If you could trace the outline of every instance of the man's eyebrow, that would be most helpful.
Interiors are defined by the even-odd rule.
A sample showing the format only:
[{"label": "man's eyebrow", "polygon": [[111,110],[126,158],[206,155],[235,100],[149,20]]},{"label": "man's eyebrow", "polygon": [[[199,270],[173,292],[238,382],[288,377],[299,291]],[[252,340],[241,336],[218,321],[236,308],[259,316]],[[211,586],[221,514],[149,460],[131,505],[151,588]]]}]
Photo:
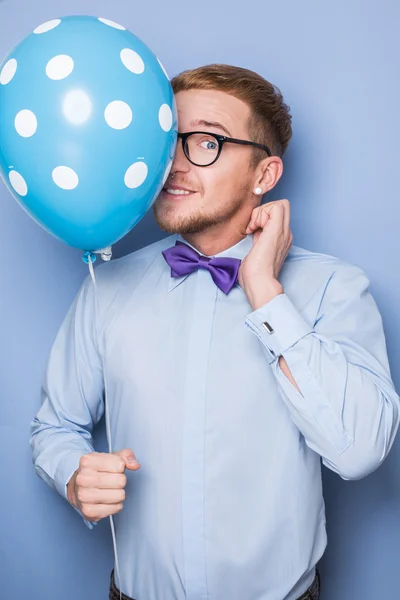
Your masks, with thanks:
[{"label": "man's eyebrow", "polygon": [[199,127],[197,126],[209,128],[219,129],[223,131],[229,136],[231,136],[230,132],[229,131],[225,126],[218,122],[214,122],[198,119],[191,121],[190,125],[194,127]]}]

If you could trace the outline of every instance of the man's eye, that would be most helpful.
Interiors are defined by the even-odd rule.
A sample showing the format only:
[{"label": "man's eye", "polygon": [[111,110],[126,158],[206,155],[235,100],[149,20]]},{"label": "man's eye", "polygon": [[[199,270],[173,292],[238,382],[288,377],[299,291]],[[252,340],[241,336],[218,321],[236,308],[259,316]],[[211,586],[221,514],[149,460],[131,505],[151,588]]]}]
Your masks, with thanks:
[{"label": "man's eye", "polygon": [[217,149],[218,145],[214,140],[202,140],[200,144],[201,147],[207,150],[213,150]]}]

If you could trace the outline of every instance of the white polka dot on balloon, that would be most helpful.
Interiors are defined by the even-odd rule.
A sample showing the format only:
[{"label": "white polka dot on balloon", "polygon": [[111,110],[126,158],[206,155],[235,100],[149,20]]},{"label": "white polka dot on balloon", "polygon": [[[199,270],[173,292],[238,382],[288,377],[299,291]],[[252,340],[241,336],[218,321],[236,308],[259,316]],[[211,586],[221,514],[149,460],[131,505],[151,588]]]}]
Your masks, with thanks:
[{"label": "white polka dot on balloon", "polygon": [[22,176],[21,174],[14,170],[12,170],[9,174],[9,180],[11,185],[15,191],[15,192],[21,196],[26,196],[28,191],[27,185],[25,180]]},{"label": "white polka dot on balloon", "polygon": [[25,109],[17,113],[16,117],[14,122],[17,133],[21,136],[27,138],[33,136],[37,129],[37,119],[34,113],[29,110]]},{"label": "white polka dot on balloon", "polygon": [[52,175],[53,180],[56,185],[61,188],[65,190],[71,190],[77,187],[79,180],[77,173],[71,168],[64,166],[58,166],[53,170]]},{"label": "white polka dot on balloon", "polygon": [[159,121],[160,125],[164,131],[169,132],[172,126],[173,118],[171,109],[167,104],[163,104],[160,108],[159,113]]},{"label": "white polka dot on balloon", "polygon": [[49,78],[53,80],[60,80],[65,78],[70,75],[74,68],[74,61],[70,56],[66,55],[59,55],[54,57],[47,63],[46,68],[46,73]]},{"label": "white polka dot on balloon", "polygon": [[47,32],[53,29],[58,26],[61,22],[61,20],[59,19],[55,19],[44,23],[34,29],[33,33],[36,34],[42,34]]},{"label": "white polka dot on balloon", "polygon": [[0,84],[5,85],[9,83],[13,78],[16,72],[17,68],[17,60],[13,58],[6,62],[2,69],[0,75]]},{"label": "white polka dot on balloon", "polygon": [[164,174],[163,180],[162,184],[164,185],[167,180],[171,170],[172,166],[172,160],[168,165]]},{"label": "white polka dot on balloon", "polygon": [[169,80],[169,77],[167,72],[160,60],[157,58],[159,64],[164,73],[168,80]]},{"label": "white polka dot on balloon", "polygon": [[121,51],[120,56],[123,63],[126,68],[133,73],[137,74],[141,74],[145,71],[145,66],[143,61],[141,57],[136,52],[131,49],[126,48]]},{"label": "white polka dot on balloon", "polygon": [[129,126],[132,120],[132,112],[128,104],[122,101],[113,101],[106,107],[104,115],[106,121],[109,126],[113,128],[118,130],[123,129]]},{"label": "white polka dot on balloon", "polygon": [[104,24],[117,29],[121,30],[125,30],[125,27],[111,20],[106,19],[102,18],[98,18],[98,20]]},{"label": "white polka dot on balloon", "polygon": [[89,119],[92,113],[92,102],[89,96],[82,90],[71,90],[64,98],[62,106],[63,113],[70,122],[75,125],[81,125]]},{"label": "white polka dot on balloon", "polygon": [[148,168],[146,164],[142,161],[138,161],[131,165],[127,170],[125,174],[124,181],[126,186],[131,189],[136,188],[143,184],[147,176],[148,172]]}]

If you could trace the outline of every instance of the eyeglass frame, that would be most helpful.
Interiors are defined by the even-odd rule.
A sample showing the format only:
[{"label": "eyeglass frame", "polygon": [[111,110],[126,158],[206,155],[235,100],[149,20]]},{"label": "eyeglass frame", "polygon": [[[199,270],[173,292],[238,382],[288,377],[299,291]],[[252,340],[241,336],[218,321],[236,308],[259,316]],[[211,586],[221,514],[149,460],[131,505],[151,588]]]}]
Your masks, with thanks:
[{"label": "eyeglass frame", "polygon": [[[225,143],[231,143],[255,147],[265,150],[270,158],[272,154],[271,150],[265,145],[254,142],[251,141],[228,137],[227,136],[211,132],[197,131],[189,131],[191,132],[179,133],[176,136],[182,140],[182,148],[186,158],[188,159],[191,164],[200,167],[207,167],[213,165],[219,158]],[[217,156],[212,162],[205,165],[201,165],[196,163],[191,160],[186,149],[187,139],[193,134],[200,134],[213,136],[217,141],[219,146]]]}]

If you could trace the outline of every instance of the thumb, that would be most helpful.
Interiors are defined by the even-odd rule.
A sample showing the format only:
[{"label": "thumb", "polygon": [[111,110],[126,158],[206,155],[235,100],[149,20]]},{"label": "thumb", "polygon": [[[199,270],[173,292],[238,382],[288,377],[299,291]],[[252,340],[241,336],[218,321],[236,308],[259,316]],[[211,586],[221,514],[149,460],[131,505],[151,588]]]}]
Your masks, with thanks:
[{"label": "thumb", "polygon": [[117,452],[114,452],[114,454],[122,458],[125,462],[126,468],[134,471],[139,469],[140,465],[137,460],[135,454],[131,449],[127,448]]}]

